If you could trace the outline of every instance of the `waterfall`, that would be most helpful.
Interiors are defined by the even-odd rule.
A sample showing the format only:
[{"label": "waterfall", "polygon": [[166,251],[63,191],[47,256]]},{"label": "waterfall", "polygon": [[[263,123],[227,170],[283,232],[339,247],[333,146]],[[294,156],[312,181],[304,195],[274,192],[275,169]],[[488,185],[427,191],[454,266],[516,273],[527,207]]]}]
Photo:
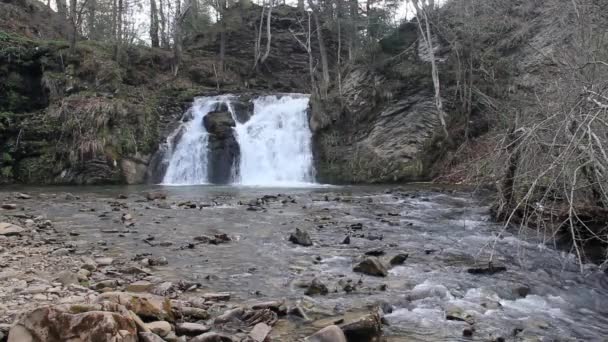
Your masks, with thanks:
[{"label": "waterfall", "polygon": [[206,115],[212,111],[216,110],[218,106],[226,101],[229,97],[221,96],[216,97],[204,97],[196,98],[190,110],[185,114],[181,125],[166,141],[169,146],[170,154],[168,160],[168,166],[163,180],[163,184],[172,185],[181,185],[204,184],[208,183],[208,149],[209,135],[203,124],[203,120]]},{"label": "waterfall", "polygon": [[[232,134],[238,145],[239,154],[235,160],[231,170],[220,170],[232,183],[259,186],[303,186],[314,182],[314,172],[311,143],[312,135],[308,123],[307,109],[309,100],[308,96],[299,94],[276,96],[264,96],[253,99],[253,113],[242,113],[238,110],[247,107],[235,97],[230,95],[196,98],[191,108],[182,119],[182,125],[167,139],[168,151],[165,157],[165,162],[168,166],[162,184],[173,185],[206,184],[213,180],[212,171],[217,175],[217,166],[213,165],[219,153],[223,156],[224,150],[214,148],[209,139],[217,136],[213,132],[209,133],[205,127],[206,115],[218,111],[229,112],[233,121]],[[212,120],[211,114],[207,119]]]},{"label": "waterfall", "polygon": [[307,96],[299,95],[285,95],[280,97],[274,96],[268,96],[260,97],[254,100],[254,114],[246,123],[236,125],[237,140],[240,147],[241,155],[239,167],[239,183],[245,185],[300,185],[314,182],[314,173],[311,144],[312,136],[308,123],[307,110],[309,100]]}]

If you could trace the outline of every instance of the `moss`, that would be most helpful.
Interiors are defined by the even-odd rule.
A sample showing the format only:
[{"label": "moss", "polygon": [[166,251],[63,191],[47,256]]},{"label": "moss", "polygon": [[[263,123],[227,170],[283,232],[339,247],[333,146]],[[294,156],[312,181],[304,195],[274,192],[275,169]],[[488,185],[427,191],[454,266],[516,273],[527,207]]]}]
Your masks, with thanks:
[{"label": "moss", "polygon": [[2,163],[7,164],[12,164],[13,160],[14,161],[12,157],[9,153],[5,152],[3,152],[2,155]]}]

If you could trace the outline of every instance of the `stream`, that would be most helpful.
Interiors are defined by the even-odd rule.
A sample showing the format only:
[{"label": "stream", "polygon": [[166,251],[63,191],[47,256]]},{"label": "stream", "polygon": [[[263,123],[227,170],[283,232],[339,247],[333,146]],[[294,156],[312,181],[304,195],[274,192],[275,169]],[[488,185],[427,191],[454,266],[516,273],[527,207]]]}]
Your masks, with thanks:
[{"label": "stream", "polygon": [[[310,324],[296,321],[280,324],[274,329],[280,341],[290,341],[318,330],[325,320],[366,310],[379,304],[385,312],[385,335],[391,341],[605,341],[608,334],[608,276],[594,264],[584,265],[582,273],[574,255],[553,249],[540,233],[526,229],[506,229],[490,220],[487,198],[464,189],[413,184],[395,189],[378,186],[275,188],[224,186],[183,186],[77,187],[11,188],[37,195],[41,204],[33,212],[47,216],[59,228],[80,234],[73,237],[76,244],[106,246],[108,255],[134,256],[143,253],[167,257],[168,265],[158,267],[163,277],[172,280],[186,279],[199,282],[204,289],[229,292],[242,302],[284,298],[302,303],[314,321]],[[404,253],[409,255],[403,264],[390,268],[387,277],[375,277],[353,272],[353,267],[367,251],[375,251],[386,265],[395,254]],[[293,244],[287,239],[297,226],[309,232],[315,245],[308,247]],[[195,236],[227,233],[233,240],[222,245],[196,244]],[[330,289],[327,295],[306,296],[304,287],[316,277]],[[506,266],[506,271],[489,274],[471,274],[468,269],[487,267],[491,256],[493,266]],[[148,202],[142,195],[147,191],[160,189],[168,193],[168,201]],[[129,213],[135,220],[134,227],[124,227],[120,220],[122,213]],[[248,202],[271,194],[267,202],[248,211]],[[193,203],[200,207],[189,209],[178,203]],[[68,191],[78,199],[65,199]],[[119,194],[128,195],[128,199],[116,199]],[[342,243],[350,234],[350,244]]]}]

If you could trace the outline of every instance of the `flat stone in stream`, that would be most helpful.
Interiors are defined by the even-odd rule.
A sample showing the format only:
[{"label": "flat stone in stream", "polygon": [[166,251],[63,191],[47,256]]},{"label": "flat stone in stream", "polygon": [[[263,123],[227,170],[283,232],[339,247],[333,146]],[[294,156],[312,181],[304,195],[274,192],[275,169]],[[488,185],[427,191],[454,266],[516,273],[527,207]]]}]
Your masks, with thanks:
[{"label": "flat stone in stream", "polygon": [[163,200],[167,198],[167,194],[165,192],[159,191],[153,191],[151,192],[147,192],[145,195],[146,199],[149,201],[159,200]]},{"label": "flat stone in stream", "polygon": [[0,235],[6,236],[17,235],[21,235],[26,230],[21,227],[14,224],[9,223],[5,222],[1,222],[0,225]]},{"label": "flat stone in stream", "polygon": [[194,336],[202,334],[207,332],[211,330],[211,328],[205,325],[196,323],[192,323],[184,322],[185,323],[180,323],[176,324],[176,333],[179,335],[183,335]]},{"label": "flat stone in stream", "polygon": [[309,235],[305,230],[301,230],[300,228],[296,228],[296,231],[290,235],[289,240],[292,243],[304,246],[312,246],[313,244],[311,239]]},{"label": "flat stone in stream", "polygon": [[389,274],[386,269],[378,259],[373,257],[368,257],[362,261],[353,268],[353,271],[360,273],[362,273],[373,276],[385,277]]},{"label": "flat stone in stream", "polygon": [[2,203],[1,208],[7,210],[12,210],[17,209],[17,205],[16,204],[12,204],[8,203],[10,204],[3,204]]},{"label": "flat stone in stream", "polygon": [[188,342],[233,342],[234,340],[230,337],[226,335],[217,333],[215,332],[209,332],[202,334],[195,337]]}]

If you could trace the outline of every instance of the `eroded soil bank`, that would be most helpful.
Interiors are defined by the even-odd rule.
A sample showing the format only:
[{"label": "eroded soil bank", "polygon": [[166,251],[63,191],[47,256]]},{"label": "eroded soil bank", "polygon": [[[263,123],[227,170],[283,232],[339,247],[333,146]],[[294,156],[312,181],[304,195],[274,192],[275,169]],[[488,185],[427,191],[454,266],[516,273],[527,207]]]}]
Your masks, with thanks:
[{"label": "eroded soil bank", "polygon": [[530,231],[509,231],[490,221],[484,198],[462,189],[442,189],[414,185],[396,189],[381,187],[323,187],[308,189],[283,189],[216,187],[162,187],[7,188],[0,191],[0,221],[14,224],[21,228],[0,236],[0,316],[4,336],[22,313],[51,304],[97,303],[118,291],[167,297],[174,313],[170,316],[136,312],[145,322],[168,321],[171,334],[163,340],[196,340],[202,329],[186,332],[183,322],[195,323],[234,341],[256,340],[251,330],[262,322],[272,328],[269,334],[271,341],[298,341],[333,323],[342,326],[349,340],[373,340],[349,323],[373,315],[381,316],[382,337],[390,341],[487,340],[539,341],[552,340],[601,340],[608,329],[608,279],[596,265],[586,265],[581,273],[575,259],[548,246],[544,237]]}]

